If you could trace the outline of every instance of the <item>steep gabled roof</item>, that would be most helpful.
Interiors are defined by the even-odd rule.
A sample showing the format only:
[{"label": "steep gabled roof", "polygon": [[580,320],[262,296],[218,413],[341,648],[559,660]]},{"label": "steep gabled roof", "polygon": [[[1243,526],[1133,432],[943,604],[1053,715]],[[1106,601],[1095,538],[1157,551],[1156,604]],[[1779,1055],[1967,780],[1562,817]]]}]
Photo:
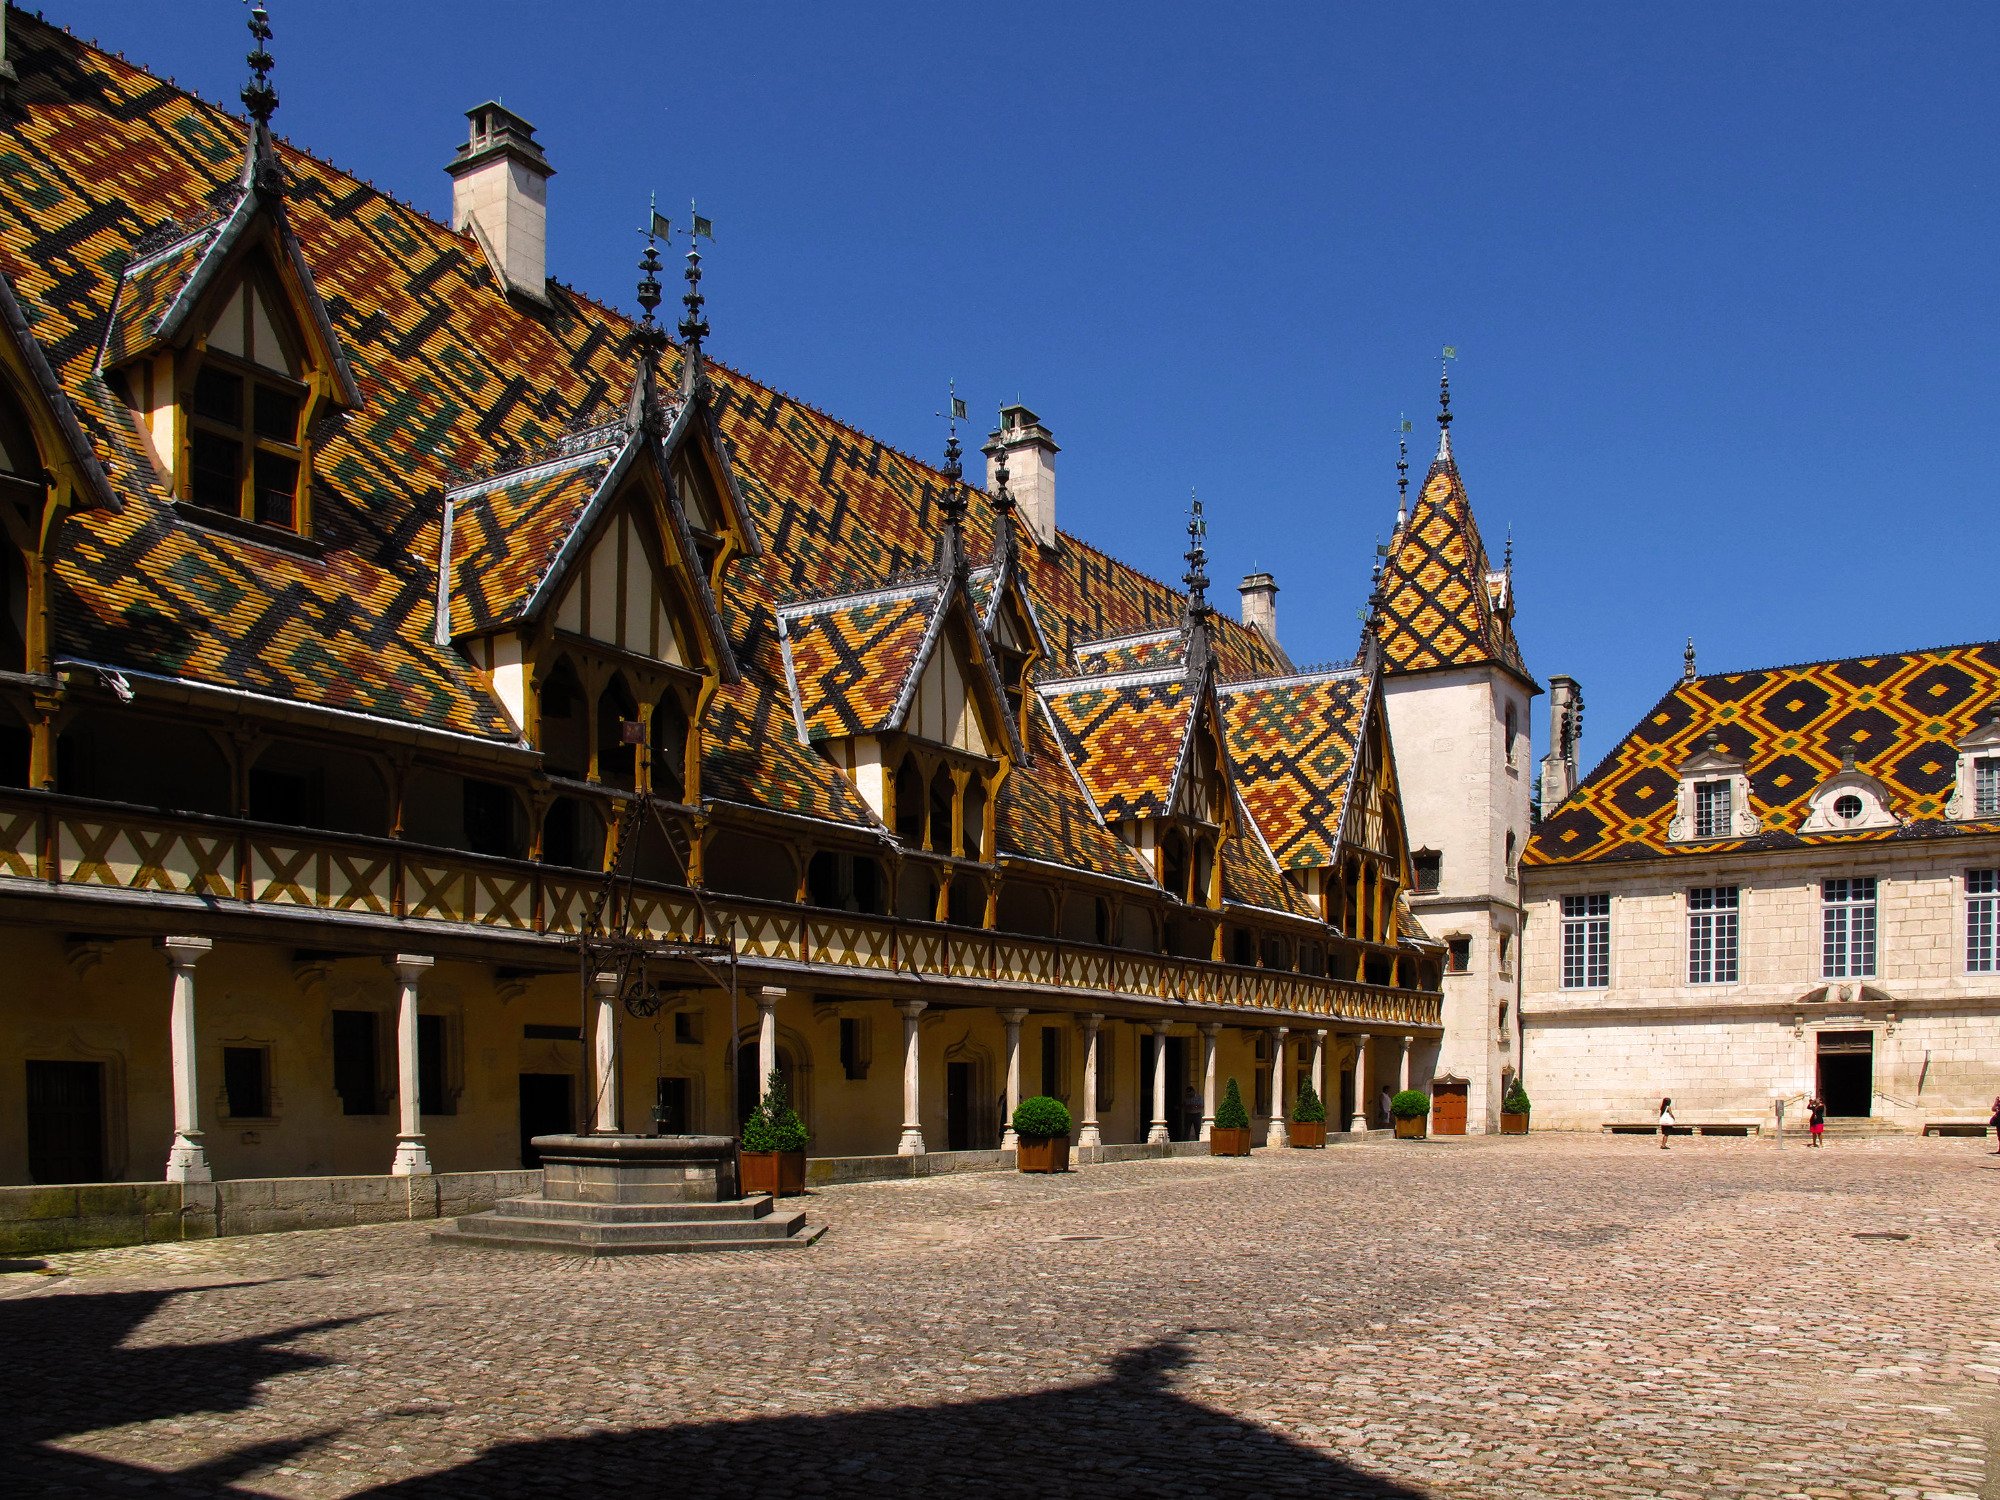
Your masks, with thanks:
[{"label": "steep gabled roof", "polygon": [[1385,669],[1393,674],[1488,664],[1498,665],[1532,685],[1502,602],[1502,584],[1496,583],[1450,445],[1447,431],[1407,521],[1391,538],[1380,586],[1382,604],[1378,627]]},{"label": "steep gabled roof", "polygon": [[1300,869],[1331,865],[1338,851],[1348,795],[1373,686],[1369,673],[1357,667],[1222,684],[1220,690],[1230,756],[1242,797],[1281,867]]},{"label": "steep gabled roof", "polygon": [[1196,722],[1200,696],[1183,667],[1108,676],[1046,680],[1039,685],[1062,745],[1104,816],[1110,820],[1169,816],[1190,733]]},{"label": "steep gabled roof", "polygon": [[[1834,843],[2000,831],[2000,823],[1976,824],[1943,821],[1957,766],[1956,746],[2000,703],[2000,641],[1692,678],[1676,683],[1559,807],[1548,813],[1530,838],[1523,863],[1534,866]],[[1667,838],[1683,763],[1715,737],[1728,754],[1745,762],[1753,813],[1763,820],[1764,831],[1751,838],[1676,845]],[[1799,835],[1813,791],[1842,768],[1843,746],[1855,746],[1857,768],[1886,785],[1900,828]]]},{"label": "steep gabled roof", "polygon": [[997,815],[996,840],[1001,856],[1077,869],[1150,887],[1154,886],[1153,874],[1136,852],[1110,832],[1053,731],[1046,704],[1037,705],[1028,715],[1027,756],[1009,773]]},{"label": "steep gabled roof", "polygon": [[941,612],[942,587],[933,581],[786,606],[777,612],[779,637],[800,729],[807,738],[835,738],[875,734],[893,727],[908,684],[915,678]]}]

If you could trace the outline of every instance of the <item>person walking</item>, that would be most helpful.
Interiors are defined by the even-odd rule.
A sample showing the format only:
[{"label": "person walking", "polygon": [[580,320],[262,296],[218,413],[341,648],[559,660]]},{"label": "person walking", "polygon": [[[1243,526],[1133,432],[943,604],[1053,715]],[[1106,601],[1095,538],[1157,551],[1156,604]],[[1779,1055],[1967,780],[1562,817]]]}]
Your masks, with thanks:
[{"label": "person walking", "polygon": [[1671,1110],[1671,1097],[1662,1098],[1658,1117],[1659,1145],[1662,1150],[1668,1149],[1668,1133],[1676,1122]]},{"label": "person walking", "polygon": [[1392,1094],[1386,1083],[1380,1090],[1378,1100],[1379,1127],[1386,1129],[1393,1126]]},{"label": "person walking", "polygon": [[1823,1100],[1815,1094],[1809,1101],[1809,1147],[1822,1148],[1826,1113]]}]

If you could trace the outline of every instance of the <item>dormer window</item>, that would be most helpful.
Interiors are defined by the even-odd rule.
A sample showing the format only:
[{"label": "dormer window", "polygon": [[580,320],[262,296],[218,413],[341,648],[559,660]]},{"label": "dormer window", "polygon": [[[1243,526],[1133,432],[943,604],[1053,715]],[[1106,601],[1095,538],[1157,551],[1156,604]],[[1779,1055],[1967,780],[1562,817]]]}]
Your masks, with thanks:
[{"label": "dormer window", "polygon": [[1814,791],[1810,799],[1808,816],[1798,831],[1802,833],[1833,833],[1896,828],[1901,821],[1892,809],[1888,787],[1859,768],[1857,747],[1850,745],[1843,748],[1841,769]]},{"label": "dormer window", "polygon": [[1834,802],[1834,816],[1842,821],[1851,822],[1860,817],[1863,811],[1863,804],[1860,797],[1851,793],[1839,796]]},{"label": "dormer window", "polygon": [[187,500],[193,506],[267,525],[299,530],[299,492],[304,456],[300,429],[307,391],[293,382],[210,355],[197,373],[190,405]]},{"label": "dormer window", "polygon": [[2000,755],[1975,758],[1972,769],[1973,803],[1973,816],[1980,818],[2000,818]]},{"label": "dormer window", "polygon": [[1761,831],[1762,823],[1751,809],[1749,780],[1746,763],[1718,737],[1713,737],[1679,767],[1681,780],[1668,830],[1669,839],[1676,842],[1750,837]]},{"label": "dormer window", "polygon": [[1697,783],[1694,788],[1695,837],[1702,839],[1728,837],[1731,831],[1731,783],[1726,780],[1710,780]]}]

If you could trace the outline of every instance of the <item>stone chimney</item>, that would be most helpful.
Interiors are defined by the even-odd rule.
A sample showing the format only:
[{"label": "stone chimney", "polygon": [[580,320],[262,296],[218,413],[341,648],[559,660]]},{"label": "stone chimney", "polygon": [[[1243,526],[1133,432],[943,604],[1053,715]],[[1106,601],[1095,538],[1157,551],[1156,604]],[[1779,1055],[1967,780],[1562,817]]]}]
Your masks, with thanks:
[{"label": "stone chimney", "polygon": [[1550,678],[1550,749],[1543,759],[1540,774],[1540,805],[1544,815],[1552,813],[1577,785],[1577,754],[1584,706],[1579,684],[1571,677],[1556,674]]},{"label": "stone chimney", "polygon": [[496,102],[488,101],[468,111],[470,137],[446,169],[453,179],[452,226],[458,230],[469,230],[482,248],[497,279],[507,292],[547,303],[547,179],[555,173],[535,141],[533,126]]},{"label": "stone chimney", "polygon": [[1043,548],[1056,546],[1055,456],[1059,449],[1034,412],[1018,403],[1001,408],[999,428],[991,433],[983,450],[988,460],[987,489],[994,489],[998,454],[1005,451],[1009,472],[1009,489],[1017,503],[1017,514]]},{"label": "stone chimney", "polygon": [[1238,588],[1241,600],[1240,619],[1245,626],[1259,631],[1273,645],[1277,644],[1275,609],[1275,597],[1279,589],[1273,575],[1267,572],[1257,572],[1245,576]]}]

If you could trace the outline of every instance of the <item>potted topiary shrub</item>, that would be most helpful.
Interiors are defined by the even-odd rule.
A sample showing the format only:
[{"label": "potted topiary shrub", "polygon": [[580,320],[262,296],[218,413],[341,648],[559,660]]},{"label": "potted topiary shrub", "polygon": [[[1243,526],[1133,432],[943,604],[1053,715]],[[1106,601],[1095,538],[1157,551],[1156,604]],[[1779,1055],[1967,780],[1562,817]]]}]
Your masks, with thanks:
[{"label": "potted topiary shrub", "polygon": [[740,1190],[746,1197],[765,1192],[777,1196],[803,1193],[805,1185],[805,1158],[809,1135],[795,1111],[791,1108],[781,1075],[775,1068],[769,1076],[765,1095],[742,1126],[740,1149]]},{"label": "potted topiary shrub", "polygon": [[1251,1149],[1248,1113],[1243,1103],[1237,1081],[1233,1077],[1228,1080],[1224,1096],[1217,1109],[1210,1132],[1210,1148],[1212,1156],[1247,1156]]},{"label": "potted topiary shrub", "polygon": [[1017,1137],[1017,1165],[1022,1172],[1055,1173],[1067,1171],[1072,1120],[1069,1110],[1060,1100],[1049,1096],[1035,1096],[1023,1100],[1015,1111],[1012,1124]]},{"label": "potted topiary shrub", "polygon": [[1501,1107],[1501,1133],[1508,1135],[1528,1134],[1531,1101],[1517,1077],[1505,1094]]},{"label": "potted topiary shrub", "polygon": [[1326,1140],[1325,1106],[1309,1078],[1301,1083],[1292,1108],[1288,1128],[1288,1144],[1294,1148],[1324,1148]]},{"label": "potted topiary shrub", "polygon": [[1427,1134],[1427,1120],[1431,1105],[1430,1096],[1418,1090],[1406,1089],[1395,1094],[1390,1101],[1396,1138],[1423,1139]]}]

